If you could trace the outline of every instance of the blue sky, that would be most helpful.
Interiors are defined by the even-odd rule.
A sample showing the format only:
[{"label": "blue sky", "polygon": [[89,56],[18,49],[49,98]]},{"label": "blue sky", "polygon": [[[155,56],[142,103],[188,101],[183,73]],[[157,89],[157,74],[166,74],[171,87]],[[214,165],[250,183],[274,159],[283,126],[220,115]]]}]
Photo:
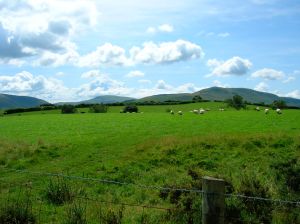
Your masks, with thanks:
[{"label": "blue sky", "polygon": [[214,0],[154,0],[148,1],[126,0],[121,1],[105,0],[98,1],[86,0],[0,0],[0,93],[34,96],[52,102],[85,100],[101,95],[114,95],[138,97],[164,93],[194,92],[211,86],[232,87],[244,87],[291,97],[300,98],[300,0],[247,0],[243,1],[235,0],[220,1]]}]

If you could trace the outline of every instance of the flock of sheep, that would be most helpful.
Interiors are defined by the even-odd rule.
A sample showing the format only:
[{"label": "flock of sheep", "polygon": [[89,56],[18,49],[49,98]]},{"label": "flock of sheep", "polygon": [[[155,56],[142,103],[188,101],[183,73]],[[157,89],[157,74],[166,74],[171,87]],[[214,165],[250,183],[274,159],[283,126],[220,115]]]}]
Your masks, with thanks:
[{"label": "flock of sheep", "polygon": [[[203,114],[208,111],[210,111],[210,109],[208,108],[205,109],[201,108],[199,110],[197,109],[190,111],[191,113],[198,114]],[[276,110],[277,115],[278,114],[282,114],[282,110],[278,108]],[[265,114],[268,114],[270,110],[269,108],[265,108],[264,111]],[[177,114],[179,115],[183,115],[183,112],[182,111],[178,111]],[[170,112],[171,115],[174,115],[175,113],[172,109]],[[256,111],[260,111],[260,108],[258,107],[255,108]],[[222,108],[219,108],[219,111],[223,111],[226,109]]]}]

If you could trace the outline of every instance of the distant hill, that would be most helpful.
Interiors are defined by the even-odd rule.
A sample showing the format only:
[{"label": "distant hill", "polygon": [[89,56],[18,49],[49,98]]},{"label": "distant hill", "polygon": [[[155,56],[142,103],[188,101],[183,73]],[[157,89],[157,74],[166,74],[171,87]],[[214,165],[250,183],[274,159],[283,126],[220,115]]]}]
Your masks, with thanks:
[{"label": "distant hill", "polygon": [[300,99],[297,99],[285,97],[280,97],[274,94],[263,92],[245,88],[230,88],[212,87],[210,88],[204,89],[194,93],[190,94],[186,93],[176,94],[164,94],[151,96],[139,99],[138,102],[153,101],[157,102],[172,101],[192,101],[193,97],[198,95],[202,97],[202,99],[207,100],[213,101],[214,100],[223,101],[227,99],[231,98],[236,94],[241,96],[247,101],[253,103],[260,103],[265,102],[263,103],[270,104],[276,100],[284,100],[288,106],[293,106],[300,107]]},{"label": "distant hill", "polygon": [[139,102],[148,102],[152,101],[156,102],[173,101],[191,101],[193,97],[191,94],[187,93],[181,93],[177,94],[163,94],[150,96],[142,98],[137,100]]},{"label": "distant hill", "polygon": [[76,102],[64,102],[56,103],[56,105],[71,104],[71,105],[86,104],[98,104],[105,103],[103,104],[123,102],[128,101],[135,100],[135,98],[127,97],[118,96],[110,95],[102,95],[104,96],[99,96],[95,98],[88,100]]},{"label": "distant hill", "polygon": [[21,108],[25,108],[36,107],[42,104],[47,104],[49,103],[45,101],[37,98],[25,96],[20,96],[4,94],[0,94],[0,109],[6,109]]}]

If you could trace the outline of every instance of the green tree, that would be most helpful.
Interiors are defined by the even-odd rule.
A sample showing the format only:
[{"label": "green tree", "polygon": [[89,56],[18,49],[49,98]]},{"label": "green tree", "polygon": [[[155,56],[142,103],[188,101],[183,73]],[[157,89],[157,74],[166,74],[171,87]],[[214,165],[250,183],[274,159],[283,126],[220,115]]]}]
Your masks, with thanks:
[{"label": "green tree", "polygon": [[199,95],[197,95],[193,97],[192,101],[195,102],[201,102],[203,100],[201,96]]},{"label": "green tree", "polygon": [[273,109],[281,108],[280,109],[286,108],[286,106],[287,106],[285,101],[281,100],[275,100],[271,105]]},{"label": "green tree", "polygon": [[73,105],[63,105],[61,109],[61,113],[64,114],[69,114],[76,113],[77,111],[76,107]]},{"label": "green tree", "polygon": [[108,109],[108,106],[103,104],[94,104],[96,105],[92,105],[89,110],[91,113],[107,113]]},{"label": "green tree", "polygon": [[127,112],[131,113],[135,112],[136,114],[138,111],[138,107],[134,105],[127,105],[129,106],[125,106],[123,110],[123,113],[127,113]]},{"label": "green tree", "polygon": [[230,99],[226,100],[227,105],[230,107],[232,107],[238,110],[243,109],[241,108],[245,109],[246,107],[246,102],[244,101],[242,96],[238,95],[235,95],[231,98],[233,99]]}]

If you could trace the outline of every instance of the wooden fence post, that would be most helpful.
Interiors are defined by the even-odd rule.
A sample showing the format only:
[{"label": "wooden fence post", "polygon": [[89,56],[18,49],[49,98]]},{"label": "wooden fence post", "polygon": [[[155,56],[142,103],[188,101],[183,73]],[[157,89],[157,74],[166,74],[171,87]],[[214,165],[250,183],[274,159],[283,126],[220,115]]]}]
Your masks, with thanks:
[{"label": "wooden fence post", "polygon": [[205,224],[224,224],[225,202],[225,184],[224,180],[210,177],[203,177],[202,180],[202,188],[203,192],[202,205],[202,223]]}]

